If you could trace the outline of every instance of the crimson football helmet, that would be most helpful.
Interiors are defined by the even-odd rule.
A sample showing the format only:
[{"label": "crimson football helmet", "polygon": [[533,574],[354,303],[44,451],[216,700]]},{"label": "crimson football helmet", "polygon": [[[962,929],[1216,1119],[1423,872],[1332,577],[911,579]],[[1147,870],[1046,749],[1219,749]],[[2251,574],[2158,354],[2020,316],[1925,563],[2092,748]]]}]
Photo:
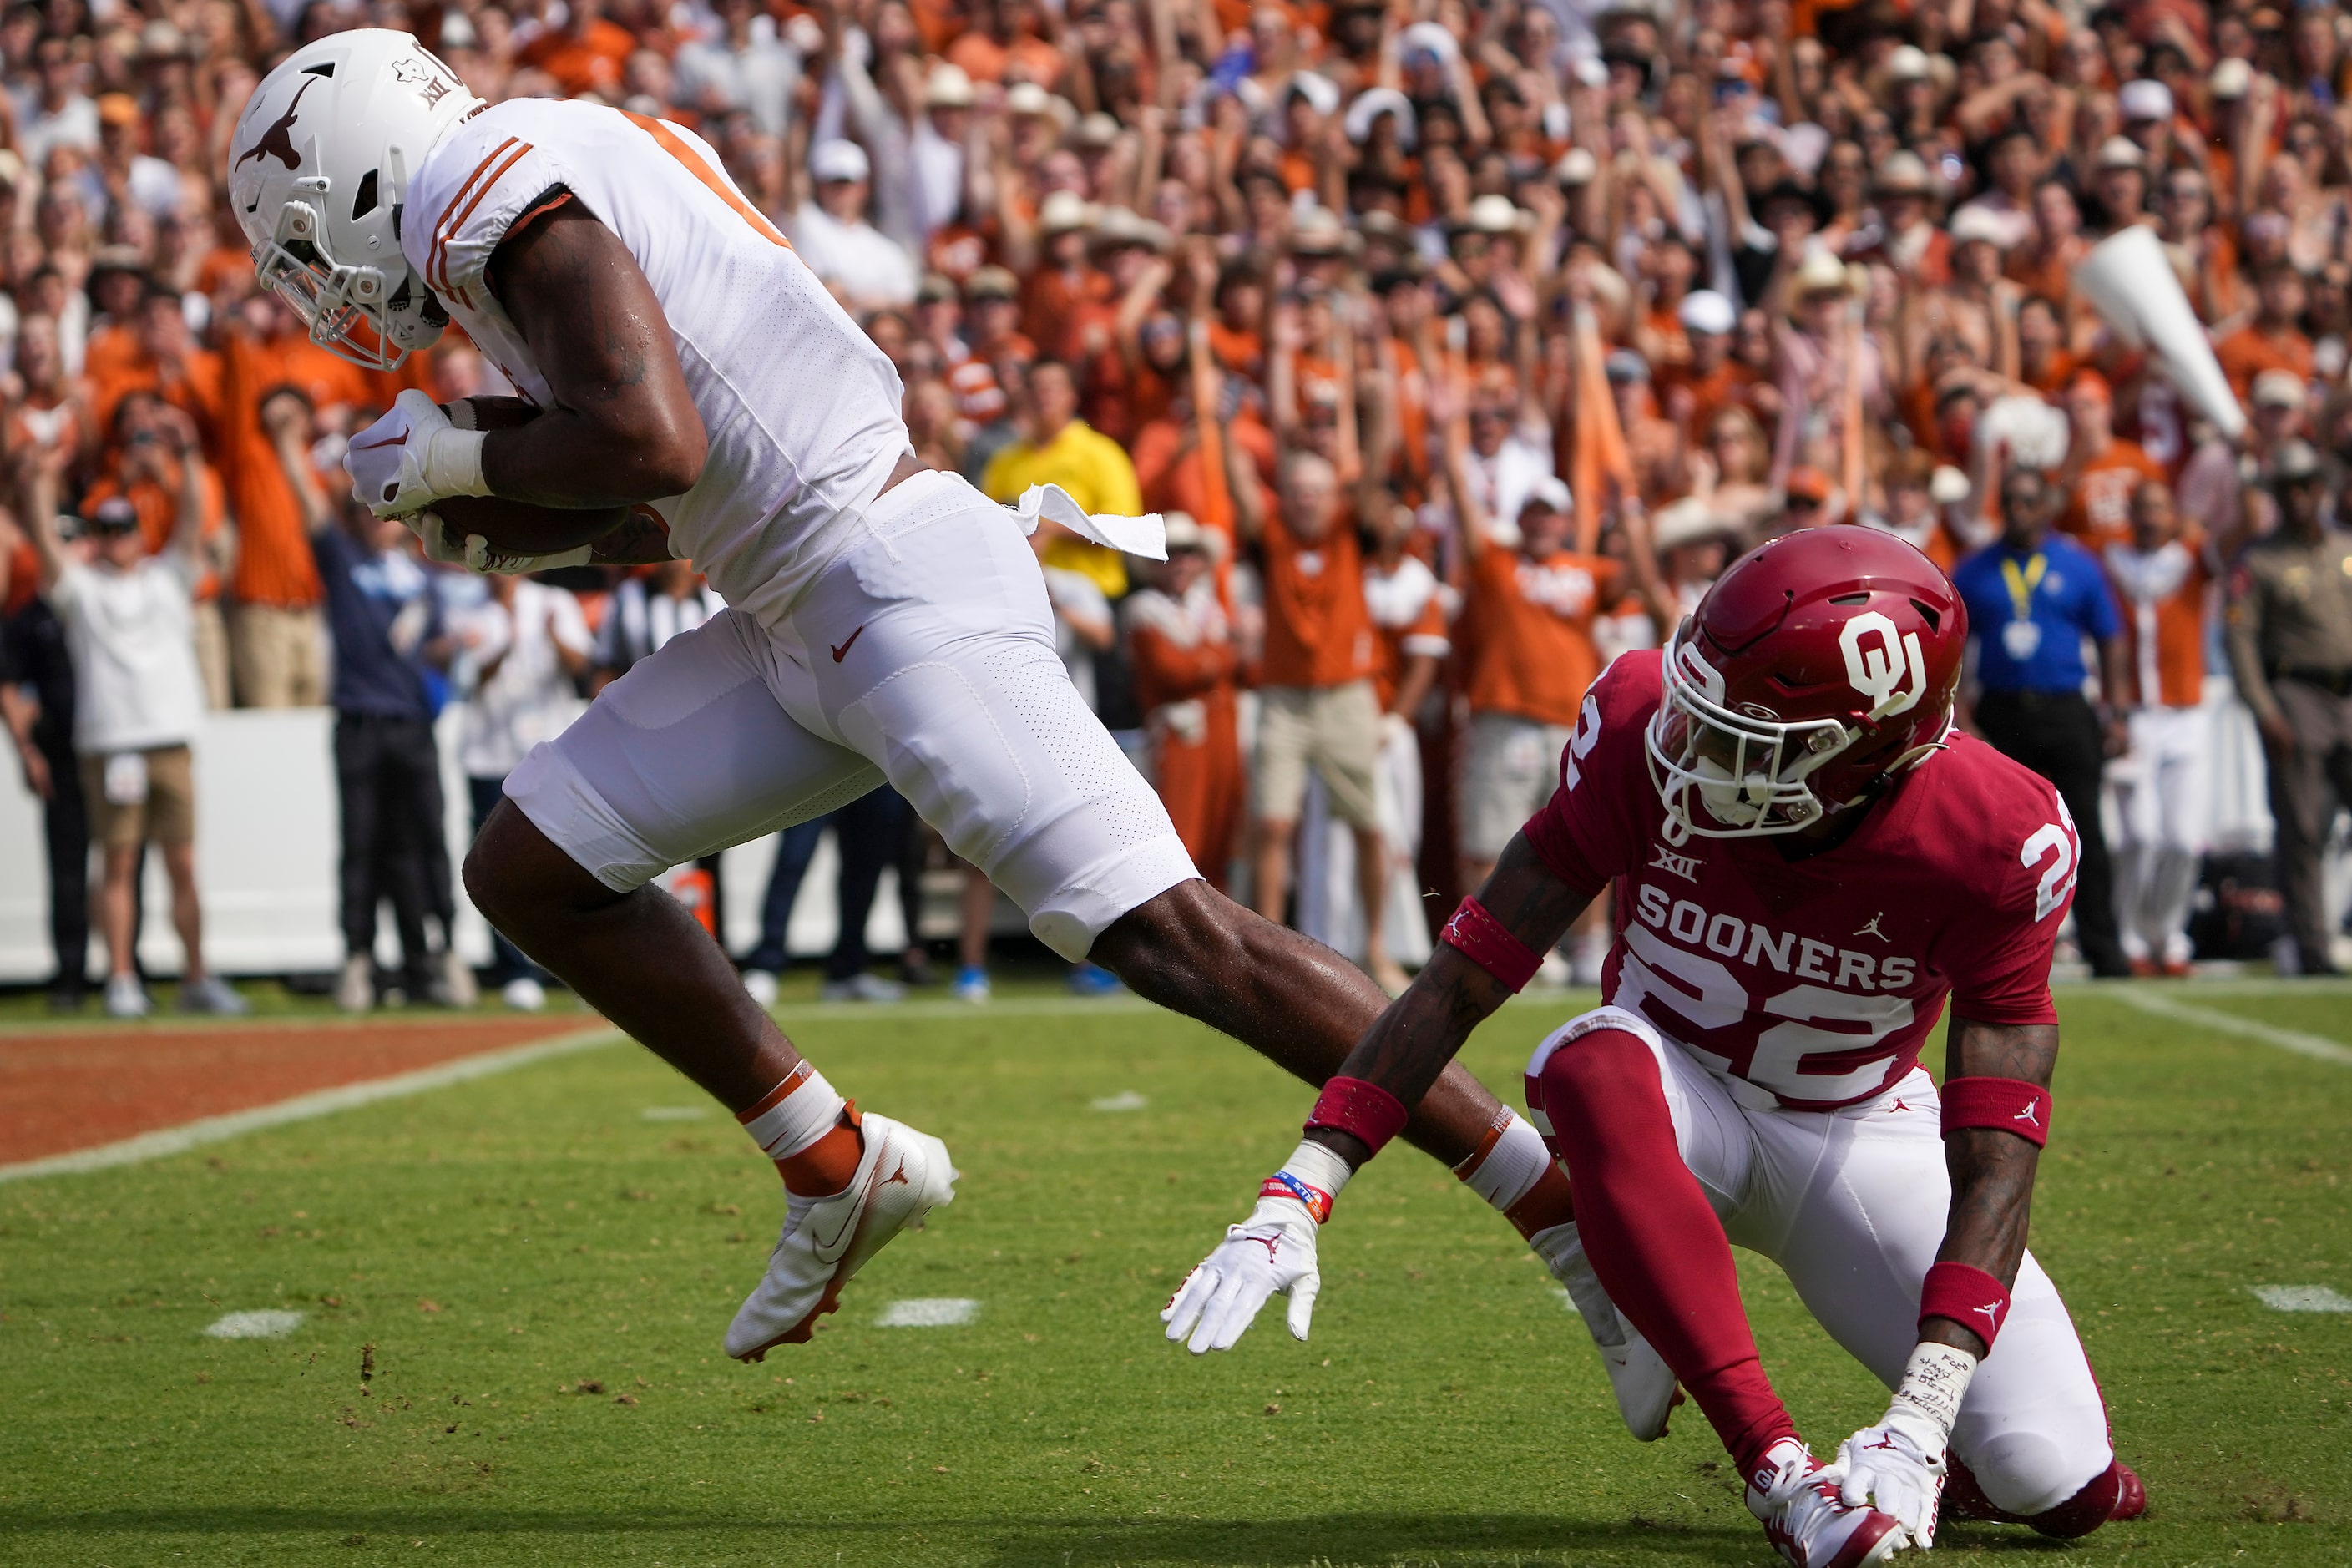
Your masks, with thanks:
[{"label": "crimson football helmet", "polygon": [[1890,533],[1863,525],[1804,529],[1775,539],[1741,557],[1717,581],[1664,651],[1662,701],[1644,735],[1652,776],[1666,807],[1669,837],[1738,837],[1791,833],[1872,797],[1945,743],[1968,631],[1965,608],[1948,577],[1918,550]]}]

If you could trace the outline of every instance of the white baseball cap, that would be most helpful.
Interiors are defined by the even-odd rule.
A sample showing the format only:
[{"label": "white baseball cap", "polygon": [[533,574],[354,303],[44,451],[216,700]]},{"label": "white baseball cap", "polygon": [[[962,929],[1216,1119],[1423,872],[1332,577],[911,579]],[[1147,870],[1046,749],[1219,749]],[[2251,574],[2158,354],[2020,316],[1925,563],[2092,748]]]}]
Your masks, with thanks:
[{"label": "white baseball cap", "polygon": [[2126,121],[2168,121],[2174,115],[2174,102],[2170,90],[2163,82],[2149,79],[2142,79],[2125,83],[2118,90],[2116,100],[2119,111]]},{"label": "white baseball cap", "polygon": [[870,178],[870,162],[864,148],[854,142],[836,139],[820,142],[811,150],[808,171],[818,182],[855,181],[862,182]]},{"label": "white baseball cap", "polygon": [[1711,289],[1696,289],[1685,295],[1678,309],[1679,319],[1685,331],[1708,335],[1727,335],[1736,329],[1738,310],[1725,295]]}]

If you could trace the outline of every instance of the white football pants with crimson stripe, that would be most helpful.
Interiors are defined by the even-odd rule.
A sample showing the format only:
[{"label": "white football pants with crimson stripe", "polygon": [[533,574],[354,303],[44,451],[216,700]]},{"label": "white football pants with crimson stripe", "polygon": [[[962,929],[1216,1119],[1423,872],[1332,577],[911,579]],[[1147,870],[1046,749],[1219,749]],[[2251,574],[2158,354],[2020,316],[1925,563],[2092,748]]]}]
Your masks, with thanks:
[{"label": "white football pants with crimson stripe", "polygon": [[[1873,1100],[1832,1111],[1790,1110],[1755,1085],[1718,1077],[1635,1014],[1607,1006],[1566,1024],[1538,1048],[1530,1075],[1570,1037],[1600,1026],[1635,1035],[1655,1056],[1679,1150],[1733,1243],[1779,1263],[1821,1326],[1891,1390],[1898,1384],[1916,1340],[1921,1286],[1945,1235],[1950,1194],[1935,1084],[1918,1068]],[[2103,1400],[2080,1342],[2054,1286],[2029,1251],[2018,1270],[2009,1319],[1969,1387],[1950,1445],[1996,1505],[2017,1515],[2034,1515],[2066,1500],[2106,1469],[2113,1458]]]},{"label": "white football pants with crimson stripe", "polygon": [[859,533],[770,626],[735,608],[670,641],[606,689],[564,734],[534,749],[506,782],[505,793],[550,839],[607,886],[626,892],[671,867],[831,811],[887,780],[949,843],[1021,905],[1039,939],[1068,959],[1081,959],[1113,920],[1197,873],[1161,803],[1073,687],[1057,652],[1043,574],[1013,515],[951,474],[915,474],[866,508]]}]

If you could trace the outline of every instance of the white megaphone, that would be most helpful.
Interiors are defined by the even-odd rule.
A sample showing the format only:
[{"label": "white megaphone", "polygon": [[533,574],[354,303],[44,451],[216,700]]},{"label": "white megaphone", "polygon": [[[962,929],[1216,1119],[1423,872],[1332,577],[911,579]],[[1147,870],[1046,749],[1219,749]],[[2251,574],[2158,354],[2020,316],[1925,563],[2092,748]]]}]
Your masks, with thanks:
[{"label": "white megaphone", "polygon": [[2094,247],[2074,271],[2074,285],[2119,336],[2134,346],[2150,348],[2180,394],[2232,440],[2245,429],[2245,417],[2156,235],[2147,227],[2135,226],[2123,229]]}]

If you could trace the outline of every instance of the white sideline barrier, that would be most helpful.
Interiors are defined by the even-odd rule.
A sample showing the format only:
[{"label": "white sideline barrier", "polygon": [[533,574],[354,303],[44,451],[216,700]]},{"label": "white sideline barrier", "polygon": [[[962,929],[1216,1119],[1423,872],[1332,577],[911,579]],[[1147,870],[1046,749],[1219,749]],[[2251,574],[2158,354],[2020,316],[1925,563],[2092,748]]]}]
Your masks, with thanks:
[{"label": "white sideline barrier", "polygon": [[[197,859],[209,963],[226,974],[330,972],[343,957],[337,905],[338,810],[331,762],[331,710],[211,711],[194,746],[198,822]],[[47,879],[38,804],[12,765],[0,775],[0,984],[40,982],[51,974],[47,921]],[[2261,752],[2250,714],[2234,698],[2226,678],[2208,677],[2204,707],[2212,725],[2213,784],[2210,842],[2218,848],[2261,852],[2271,841]],[[722,861],[728,948],[738,954],[752,947],[777,839],[773,836],[730,849]],[[837,852],[828,833],[810,866],[788,925],[788,946],[796,957],[823,953],[835,940]],[[150,855],[139,953],[150,974],[175,974],[181,960],[160,860]],[[459,866],[471,836],[470,802],[456,757],[464,710],[454,704],[439,721],[450,864]],[[893,870],[885,871],[867,927],[867,948],[877,955],[897,952],[906,941]],[[471,962],[488,962],[489,931],[457,887],[457,943]],[[2330,864],[2331,907],[2340,910],[2352,889],[2352,858],[2338,855]],[[379,917],[378,954],[392,963],[398,952],[387,907]],[[1018,913],[1000,899],[998,930],[1021,930]],[[90,973],[103,973],[94,909]],[[948,917],[953,894],[930,900]]]},{"label": "white sideline barrier", "polygon": [[[205,951],[209,964],[227,975],[331,972],[343,960],[338,905],[339,811],[332,766],[331,709],[209,711],[194,745],[198,877],[204,902]],[[0,767],[0,984],[38,983],[52,975],[40,801],[26,790],[16,767]],[[740,953],[757,942],[761,903],[776,848],[773,836],[729,850],[722,862],[729,948]],[[810,867],[787,931],[795,955],[821,953],[833,946],[838,921],[833,894],[838,858],[829,833]],[[177,974],[182,955],[169,920],[169,890],[158,857],[149,855],[138,952],[150,974]],[[452,705],[437,723],[453,877],[471,839],[470,800],[457,758],[463,708]],[[905,943],[894,871],[886,871],[866,931],[870,951],[893,954]],[[491,951],[488,928],[467,900],[457,887],[458,950],[478,965]],[[98,878],[93,852],[90,974],[102,974],[105,962],[95,905]],[[397,943],[386,905],[379,915],[378,957],[396,961]]]}]

